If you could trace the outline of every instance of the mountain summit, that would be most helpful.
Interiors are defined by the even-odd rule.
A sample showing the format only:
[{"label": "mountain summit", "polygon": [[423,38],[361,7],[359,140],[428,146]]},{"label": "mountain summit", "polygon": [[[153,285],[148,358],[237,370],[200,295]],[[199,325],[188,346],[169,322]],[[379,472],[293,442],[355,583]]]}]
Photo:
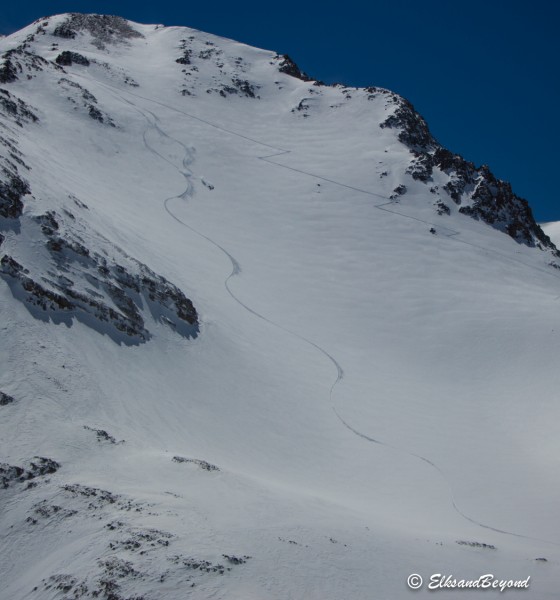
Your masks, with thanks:
[{"label": "mountain summit", "polygon": [[289,57],[184,27],[138,24],[116,16],[71,14],[43,18],[0,41],[0,301],[2,308],[0,391],[2,583],[1,599],[104,598],[114,600],[206,598],[279,599],[406,597],[408,575],[442,573],[471,581],[488,572],[512,584],[529,579],[529,598],[557,592],[554,564],[558,562],[560,475],[557,438],[559,252],[510,185],[441,146],[410,102],[385,89],[325,85],[309,76]]}]

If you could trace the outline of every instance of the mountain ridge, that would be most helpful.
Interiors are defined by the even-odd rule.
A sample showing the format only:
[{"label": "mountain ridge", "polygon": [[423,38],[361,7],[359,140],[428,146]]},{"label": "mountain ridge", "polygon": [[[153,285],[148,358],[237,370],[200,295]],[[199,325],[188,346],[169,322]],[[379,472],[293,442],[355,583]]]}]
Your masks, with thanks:
[{"label": "mountain ridge", "polygon": [[542,237],[526,205],[488,172],[441,148],[410,104],[388,90],[315,84],[288,57],[189,29],[136,24],[120,18],[71,14],[45,18],[0,42],[3,80],[0,90],[1,179],[0,300],[3,316],[0,350],[1,535],[0,598],[143,600],[191,598],[328,599],[408,596],[407,576],[420,572],[426,581],[435,570],[470,579],[491,571],[508,580],[531,578],[530,595],[537,598],[555,592],[560,530],[555,508],[560,492],[557,452],[558,273],[555,247]]},{"label": "mountain ridge", "polygon": [[[377,94],[384,94],[397,108],[378,126],[398,129],[398,139],[408,147],[414,157],[406,172],[414,178],[427,184],[433,181],[432,175],[434,167],[449,176],[449,180],[443,187],[447,197],[460,207],[460,212],[482,221],[509,235],[518,242],[556,251],[555,246],[539,227],[535,221],[527,201],[514,194],[509,184],[496,178],[486,165],[479,167],[446,149],[433,138],[425,121],[416,111],[409,101],[383,88],[370,87],[361,89],[372,98]],[[56,16],[61,22],[53,29],[52,36],[73,41],[78,34],[86,32],[92,37],[93,45],[103,50],[105,44],[121,43],[131,39],[144,37],[129,22],[120,17],[104,15],[83,15],[79,13],[71,13]],[[25,38],[24,42],[3,54],[4,63],[0,71],[0,82],[11,83],[23,68],[20,63],[14,63],[13,54],[25,53],[28,44],[44,32],[44,23],[48,23],[48,18],[36,20],[31,26],[36,25],[36,30]],[[220,88],[208,89],[207,93],[218,92],[224,97],[233,93],[255,99],[258,82],[252,84],[234,75],[230,84],[222,84]],[[289,56],[276,54],[273,60],[278,63],[278,71],[319,87],[326,86],[323,82],[314,80],[304,73]],[[188,40],[182,40],[183,55],[174,60],[185,67],[183,72],[194,68],[191,64],[192,49],[187,48]],[[438,196],[438,211],[446,214],[449,207],[441,197],[438,186],[431,186],[430,191]],[[212,48],[213,43],[206,40],[207,49],[200,51],[198,56],[207,59],[220,50]],[[72,64],[71,54],[67,51],[58,55],[55,62],[60,65],[61,60]],[[328,87],[339,88],[349,97],[351,89],[340,83]],[[34,56],[28,68],[41,68],[33,63],[44,61],[43,57]],[[90,115],[99,119],[104,117],[90,104]],[[304,99],[299,102],[296,110],[306,116]],[[193,92],[184,86],[181,93],[188,96]]]}]

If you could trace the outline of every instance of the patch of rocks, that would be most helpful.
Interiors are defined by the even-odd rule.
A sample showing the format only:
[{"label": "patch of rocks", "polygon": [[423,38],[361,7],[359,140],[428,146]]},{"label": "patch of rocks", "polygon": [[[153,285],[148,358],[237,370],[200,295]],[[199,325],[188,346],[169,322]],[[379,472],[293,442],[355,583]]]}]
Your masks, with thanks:
[{"label": "patch of rocks", "polygon": [[44,500],[34,505],[32,516],[27,517],[26,522],[32,525],[38,524],[39,520],[47,520],[51,522],[70,518],[78,514],[78,510],[68,509],[56,504],[51,504],[46,500]]},{"label": "patch of rocks", "polygon": [[395,110],[385,121],[380,124],[380,128],[394,128],[399,130],[398,139],[412,150],[419,150],[424,151],[429,148],[433,147],[436,143],[430,132],[426,121],[415,110],[412,104],[404,98],[401,98],[396,102],[397,106]]},{"label": "patch of rocks", "polygon": [[28,104],[12,93],[5,89],[0,89],[0,112],[6,117],[14,121],[20,128],[26,122],[37,122],[39,119]]},{"label": "patch of rocks", "polygon": [[126,441],[123,440],[117,441],[116,438],[111,435],[106,431],[101,429],[97,429],[84,425],[83,428],[96,434],[97,442],[107,442],[114,445],[122,444]]},{"label": "patch of rocks", "polygon": [[128,21],[121,17],[110,15],[89,14],[71,13],[63,22],[56,26],[53,31],[53,35],[64,39],[75,39],[80,32],[86,32],[90,34],[92,38],[92,43],[98,48],[103,49],[106,44],[110,44],[125,43],[131,39],[144,37],[141,33],[132,27]]},{"label": "patch of rocks", "polygon": [[[98,561],[99,573],[90,579],[80,579],[70,574],[56,574],[42,580],[44,592],[52,592],[64,594],[64,598],[68,600],[79,600],[83,598],[97,598],[101,600],[148,600],[142,595],[129,595],[123,591],[123,586],[128,582],[142,577],[141,573],[136,570],[131,563],[112,557],[113,558]],[[38,591],[37,587],[32,591]]]},{"label": "patch of rocks", "polygon": [[4,52],[1,56],[2,64],[0,67],[0,84],[9,84],[18,80],[24,74],[27,78],[31,78],[39,72],[43,71],[51,63],[42,57],[26,50],[26,43]]},{"label": "patch of rocks", "polygon": [[238,565],[245,564],[252,557],[246,555],[242,556],[238,556],[232,555],[222,554],[222,557],[227,560],[228,563],[234,565]]},{"label": "patch of rocks", "polygon": [[390,197],[391,200],[395,200],[406,193],[407,191],[407,187],[403,184],[399,184],[393,191],[393,192]]},{"label": "patch of rocks", "polygon": [[496,550],[495,546],[491,544],[482,543],[474,541],[457,540],[459,541],[455,542],[460,545],[469,546],[469,547]]},{"label": "patch of rocks", "polygon": [[11,396],[5,393],[0,391],[0,406],[6,406],[15,402],[14,398]]},{"label": "patch of rocks", "polygon": [[137,552],[142,555],[148,551],[158,547],[169,547],[170,541],[175,537],[170,533],[155,529],[145,529],[141,530],[129,530],[127,535],[120,538],[109,543],[109,547],[112,551],[123,550],[133,552]]},{"label": "patch of rocks", "polygon": [[209,472],[216,471],[220,471],[219,467],[216,466],[203,460],[197,459],[192,459],[180,456],[174,456],[172,460],[178,463],[189,463],[193,464],[197,466],[201,469]]},{"label": "patch of rocks", "polygon": [[64,51],[56,57],[55,62],[62,66],[71,66],[74,64],[78,64],[84,66],[90,66],[90,61],[86,57],[78,53],[70,51]]},{"label": "patch of rocks", "polygon": [[[45,245],[52,259],[53,269],[47,274],[35,274],[7,253],[0,260],[0,275],[10,286],[15,297],[23,301],[37,318],[51,318],[55,323],[70,322],[75,318],[102,333],[107,333],[115,342],[137,344],[149,340],[151,336],[141,311],[148,310],[153,318],[167,325],[175,332],[185,337],[196,337],[198,333],[198,314],[192,303],[179,288],[141,263],[125,256],[128,266],[110,260],[105,256],[86,247],[82,240],[71,232],[71,228],[61,226],[61,218],[51,210],[34,218],[45,238]],[[14,206],[13,214],[21,214],[22,206],[14,202],[7,207]]]},{"label": "patch of rocks", "polygon": [[78,484],[66,484],[61,487],[64,494],[84,503],[87,510],[96,512],[110,506],[122,511],[127,511],[142,512],[144,506],[133,500],[112,492],[95,487]]},{"label": "patch of rocks", "polygon": [[436,211],[438,215],[450,215],[450,210],[449,206],[440,200],[439,200],[433,205],[436,207]]},{"label": "patch of rocks", "polygon": [[[411,103],[404,99],[396,96],[389,96],[390,101],[397,106],[394,111],[379,127],[383,128],[394,128],[398,130],[398,139],[408,147],[413,157],[406,172],[414,179],[427,184],[433,180],[433,172],[435,168],[450,177],[442,189],[459,207],[460,213],[481,221],[510,236],[517,242],[528,246],[550,251],[556,256],[560,254],[553,243],[536,222],[527,201],[514,193],[510,184],[495,177],[486,165],[479,167],[444,148],[433,138],[426,122],[415,110]],[[436,209],[439,214],[448,213],[438,202]]]},{"label": "patch of rocks", "polygon": [[60,78],[58,83],[67,94],[67,100],[73,104],[75,108],[84,110],[89,117],[102,124],[106,124],[112,127],[116,127],[113,119],[99,108],[97,98],[88,90],[78,83],[65,78]]},{"label": "patch of rocks", "polygon": [[28,461],[23,466],[12,465],[5,463],[0,463],[0,488],[6,489],[14,484],[27,482],[36,478],[43,477],[57,472],[61,465],[52,459],[44,457],[36,456]]},{"label": "patch of rocks", "polygon": [[[31,193],[30,187],[27,181],[20,173],[21,170],[30,171],[29,166],[23,161],[22,154],[17,146],[17,142],[10,138],[0,135],[0,218],[7,220],[2,223],[3,228],[19,231],[19,219],[23,213],[24,204],[23,200],[25,196]],[[21,122],[16,121],[20,126]],[[0,89],[0,99],[2,92]]]},{"label": "patch of rocks", "polygon": [[286,74],[290,76],[301,80],[305,82],[313,81],[313,79],[300,69],[298,65],[295,62],[289,55],[285,54],[282,55],[278,54],[274,58],[279,72]]}]

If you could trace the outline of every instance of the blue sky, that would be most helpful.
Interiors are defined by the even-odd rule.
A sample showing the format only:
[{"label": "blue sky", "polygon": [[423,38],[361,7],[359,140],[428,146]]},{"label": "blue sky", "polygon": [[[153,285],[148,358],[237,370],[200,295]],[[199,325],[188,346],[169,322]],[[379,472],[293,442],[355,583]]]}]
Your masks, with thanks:
[{"label": "blue sky", "polygon": [[408,98],[427,120],[434,135],[445,146],[478,164],[487,163],[497,176],[511,182],[515,192],[529,200],[538,221],[560,220],[560,199],[557,187],[560,132],[560,120],[556,113],[560,88],[560,36],[557,32],[560,4],[548,1],[493,0],[462,2],[435,0],[338,1],[324,0],[320,3],[283,1],[236,1],[143,3],[128,1],[30,1],[5,5],[0,12],[0,32],[9,33],[42,16],[69,11],[117,14],[140,22],[190,26],[257,46],[289,54],[309,74],[328,83],[337,82],[358,86],[376,85],[388,88]]}]

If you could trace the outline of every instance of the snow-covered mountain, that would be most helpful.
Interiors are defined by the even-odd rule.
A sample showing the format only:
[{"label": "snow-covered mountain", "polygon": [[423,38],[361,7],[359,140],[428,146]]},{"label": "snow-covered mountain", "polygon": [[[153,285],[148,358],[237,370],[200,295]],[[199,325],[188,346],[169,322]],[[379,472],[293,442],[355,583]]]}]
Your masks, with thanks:
[{"label": "snow-covered mountain", "polygon": [[[327,86],[310,78],[288,57],[187,28],[140,25],[114,16],[67,14],[42,19],[0,41],[0,297],[2,317],[0,377],[1,599],[360,599],[408,597],[407,577],[416,572],[426,580],[417,597],[430,596],[426,586],[433,573],[471,581],[490,573],[498,580],[525,581],[527,598],[555,597],[560,559],[560,470],[558,434],[560,257],[555,246],[535,222],[529,206],[485,166],[477,167],[439,145],[410,103],[386,89]],[[502,597],[496,587],[486,597]]]}]

